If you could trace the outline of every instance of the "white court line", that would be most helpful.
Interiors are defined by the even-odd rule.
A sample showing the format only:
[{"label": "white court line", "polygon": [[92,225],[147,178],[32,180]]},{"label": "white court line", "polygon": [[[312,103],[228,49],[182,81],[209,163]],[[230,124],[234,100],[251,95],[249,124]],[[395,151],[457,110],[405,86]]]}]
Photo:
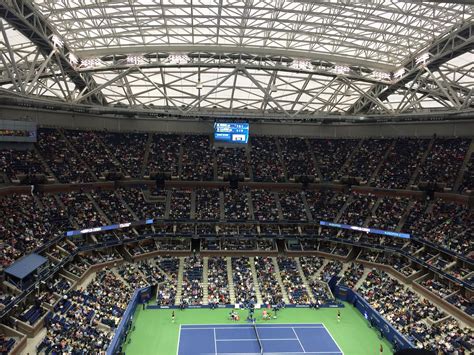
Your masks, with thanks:
[{"label": "white court line", "polygon": [[341,355],[344,355],[344,353],[341,348],[335,340],[332,335],[324,325],[325,324],[322,324],[324,328],[331,338],[338,348],[339,348],[340,352]]},{"label": "white court line", "polygon": [[300,345],[304,353],[306,353],[306,351],[303,346],[294,328],[292,326],[291,330],[292,329],[298,341],[298,342]]},{"label": "white court line", "polygon": [[[294,341],[298,340],[294,338],[286,338],[270,339],[266,339],[260,338],[261,341]],[[218,342],[223,341],[227,342],[240,341],[259,341],[256,339],[217,339]]]},{"label": "white court line", "polygon": [[179,355],[180,339],[181,331],[181,325],[179,325],[178,341],[177,352],[176,350],[176,355]]},{"label": "white court line", "polygon": [[[309,352],[305,353],[301,352],[266,352],[263,354],[268,355],[278,355],[297,354],[301,355],[306,354],[342,354],[339,352],[333,352],[328,351],[324,352]],[[218,355],[260,355],[260,353],[218,353]]]},{"label": "white court line", "polygon": [[[202,330],[223,329],[229,329],[234,331],[238,329],[252,329],[252,325],[248,327],[238,327],[234,329],[231,327],[190,327],[182,328],[183,331],[188,330]],[[299,326],[291,327],[290,323],[286,328],[284,327],[276,327],[262,326],[258,326],[259,329],[293,329],[291,328],[300,329],[326,329],[322,326],[311,327],[305,326],[301,327]]]},{"label": "white court line", "polygon": [[[288,327],[289,325],[304,326],[318,326],[322,328],[325,326],[321,323],[271,323],[267,325],[273,328],[284,327]],[[218,325],[227,326],[227,328],[238,327],[247,327],[251,326],[251,325],[239,323],[215,323],[209,325]],[[182,324],[183,327],[194,326],[198,326],[195,324]]]},{"label": "white court line", "polygon": [[217,352],[217,340],[215,327],[213,333],[214,338],[215,354],[215,355],[219,354]]}]

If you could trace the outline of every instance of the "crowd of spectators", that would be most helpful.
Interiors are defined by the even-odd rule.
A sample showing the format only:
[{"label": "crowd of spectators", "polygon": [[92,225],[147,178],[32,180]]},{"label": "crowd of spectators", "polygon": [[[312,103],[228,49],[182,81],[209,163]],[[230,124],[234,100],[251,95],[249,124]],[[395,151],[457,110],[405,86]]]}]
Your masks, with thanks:
[{"label": "crowd of spectators", "polygon": [[320,257],[316,256],[308,256],[304,257],[300,257],[299,259],[301,268],[306,278],[311,278],[316,275],[322,266],[324,262],[324,259]]},{"label": "crowd of spectators", "polygon": [[377,197],[371,194],[366,194],[352,193],[352,199],[338,222],[340,223],[358,226],[364,226],[365,222],[369,216],[371,216],[373,206],[377,200]]},{"label": "crowd of spectators", "polygon": [[169,214],[169,218],[175,220],[189,220],[191,217],[191,191],[179,190],[173,189],[171,192],[170,210]]},{"label": "crowd of spectators", "polygon": [[138,264],[130,264],[126,263],[128,264],[123,264],[117,267],[117,272],[120,276],[131,289],[135,290],[135,289],[144,287],[148,285],[148,283],[145,278],[143,274],[139,271]]},{"label": "crowd of spectators", "polygon": [[250,219],[248,199],[248,194],[249,194],[247,189],[225,189],[223,193],[224,193],[224,216],[227,221],[244,221]]},{"label": "crowd of spectators", "polygon": [[157,300],[157,304],[161,306],[171,306],[175,305],[178,283],[179,260],[177,257],[169,256],[159,256],[154,259],[156,264],[159,269],[165,273],[166,277],[164,282],[158,285]]},{"label": "crowd of spectators", "polygon": [[70,217],[73,224],[77,227],[81,228],[102,226],[108,224],[108,222],[105,218],[96,208],[93,202],[86,193],[77,192],[59,193],[59,197],[67,212]]},{"label": "crowd of spectators", "polygon": [[278,194],[283,218],[284,220],[295,221],[306,221],[307,219],[306,209],[305,205],[303,201],[303,192],[293,191],[280,191]]},{"label": "crowd of spectators", "polygon": [[255,268],[258,282],[263,303],[268,304],[275,305],[283,301],[283,293],[280,284],[277,279],[275,274],[276,272],[275,267],[271,258],[267,257],[258,256],[254,258],[255,262]]},{"label": "crowd of spectators", "polygon": [[4,173],[10,181],[15,180],[19,180],[22,175],[26,176],[36,174],[43,174],[48,175],[46,172],[34,150],[22,150],[4,149],[0,148],[0,173]]},{"label": "crowd of spectators", "polygon": [[462,329],[454,319],[450,318],[427,300],[423,299],[384,272],[374,269],[367,276],[363,283],[359,288],[359,292],[369,303],[375,309],[399,331],[418,347],[422,347],[434,351],[440,351],[444,354],[454,354],[454,350],[461,354],[467,349],[471,349],[474,341],[472,334],[468,329]]},{"label": "crowd of spectators", "polygon": [[332,181],[339,177],[339,172],[350,155],[356,148],[359,142],[358,140],[350,139],[310,139],[309,143],[313,151],[314,156],[322,177],[322,181]]},{"label": "crowd of spectators", "polygon": [[184,261],[181,301],[187,305],[201,305],[203,300],[203,270],[202,259],[196,256],[189,256],[184,259]]},{"label": "crowd of spectators", "polygon": [[63,227],[62,210],[47,210],[43,208],[37,202],[31,195],[17,194],[12,195],[2,196],[0,199],[0,239],[2,242],[0,248],[0,259],[1,265],[5,267],[11,264],[15,260],[26,254],[31,252],[62,233]]},{"label": "crowd of spectators", "polygon": [[459,292],[457,292],[446,299],[447,301],[471,316],[474,316],[474,303],[472,299],[472,296],[470,300]]},{"label": "crowd of spectators", "polygon": [[276,221],[279,219],[278,210],[274,194],[274,192],[260,189],[256,189],[251,192],[252,199],[254,216],[255,220],[260,221]]},{"label": "crowd of spectators", "polygon": [[282,257],[278,257],[277,260],[280,271],[283,286],[288,296],[289,304],[308,304],[310,301],[310,296],[301,276],[296,262],[294,258]]},{"label": "crowd of spectators", "polygon": [[[355,193],[350,195],[328,191],[221,190],[215,189],[152,191],[138,187],[110,190],[67,192],[48,195],[13,195],[0,197],[0,229],[2,266],[6,266],[72,227],[83,228],[142,219],[166,217],[166,201],[169,196],[169,219],[186,220],[191,218],[192,195],[196,195],[194,219],[219,220],[222,206],[226,220],[243,222],[251,219],[251,209],[257,221],[306,221],[308,208],[316,225],[319,220],[335,221],[343,206],[351,199],[338,222],[391,230],[398,228],[463,255],[472,253],[473,211],[464,205],[440,200],[411,202],[408,198],[381,197]],[[282,157],[289,178],[302,174],[317,175],[319,168],[324,181],[337,177],[331,167],[340,166],[340,175],[354,175],[368,181],[379,164],[381,169],[371,184],[382,187],[403,188],[407,186],[428,147],[428,140],[405,139],[397,140],[365,140],[343,170],[342,166],[360,141],[340,139],[341,147],[330,141],[293,138],[280,139],[280,156],[276,138],[253,138],[250,157],[260,154],[261,164],[252,165],[255,180],[277,181],[285,169],[278,163]],[[62,308],[51,314],[45,348],[70,350],[82,345],[82,337],[99,337],[99,347],[105,346],[109,335],[89,326],[93,320],[114,327],[120,318],[131,290],[158,280],[159,304],[174,305],[177,291],[178,259],[164,258],[151,263],[124,265],[114,271],[106,270],[85,290],[70,291],[72,275],[58,276],[47,282],[44,298],[54,292],[65,297],[61,302]],[[147,134],[72,131],[62,132],[54,130],[40,130],[39,153],[60,182],[84,182],[96,180],[86,167],[86,163],[98,178],[108,171],[120,171],[133,177],[140,177],[143,171]],[[214,157],[218,175],[240,169],[248,170],[246,150],[228,149],[212,150],[208,136],[167,136],[153,135],[145,172],[149,173],[165,166],[177,176],[182,161],[182,178],[189,180],[210,180],[214,178]],[[368,300],[406,335],[421,337],[424,319],[438,320],[446,316],[437,309],[385,275],[375,271],[368,276],[361,289]],[[281,302],[285,292],[293,304],[307,303],[309,296],[293,259],[277,258],[283,289],[275,276],[275,265],[270,257],[255,257],[256,274],[264,302],[275,304]],[[452,187],[469,145],[469,140],[435,139],[434,145],[421,169],[418,181],[425,181],[429,176]],[[443,256],[435,249],[403,240],[398,245],[394,239],[343,231],[342,236],[362,242],[370,241],[381,246],[398,246],[423,261],[458,278],[466,279],[471,271],[459,265],[453,266],[455,259]],[[216,225],[180,223],[148,227],[152,231],[171,230],[181,233],[217,234],[226,237],[249,233],[298,235],[301,229],[294,225]],[[0,156],[3,171],[10,179],[20,174],[46,171],[35,151],[22,152],[2,150]],[[202,259],[191,257],[185,259],[181,299],[188,304],[202,304]],[[208,291],[210,303],[225,304],[229,302],[226,262],[222,257],[209,258]],[[248,258],[232,258],[233,278],[237,299],[244,303],[255,299],[251,271]],[[472,302],[462,292],[430,276],[419,283],[467,313],[473,314]],[[275,245],[272,240],[222,238],[202,244],[205,249],[275,251]],[[378,251],[364,251],[359,258],[392,266],[407,277],[419,270],[402,257]],[[299,258],[305,277],[320,273],[324,282],[342,271],[342,263],[333,260],[324,266],[318,257]],[[97,251],[91,256],[79,257],[64,269],[79,278],[93,264],[121,258],[118,253]],[[134,255],[160,250],[191,250],[190,243],[164,239],[156,242],[141,242],[128,249]],[[300,248],[347,256],[349,249],[332,243],[303,240]],[[352,287],[358,283],[364,271],[361,265],[353,264],[344,273],[340,282]],[[76,247],[71,243],[62,243],[60,247],[49,247],[44,253],[54,262],[61,260]],[[310,290],[318,298],[330,297],[324,290],[324,283],[311,277]],[[447,340],[444,330],[455,327],[449,322],[440,334],[431,327],[425,332]],[[120,290],[117,302],[101,301],[98,297],[114,298]],[[79,336],[65,328],[88,332]],[[409,302],[422,304],[420,310],[413,309]],[[464,171],[463,189],[470,185]],[[463,332],[456,328],[456,335],[465,339]],[[336,154],[342,154],[337,162],[332,161]],[[382,163],[382,157],[389,151],[387,160]],[[323,142],[330,142],[325,152]],[[406,213],[404,226],[399,225]],[[165,272],[173,275],[168,281]]]},{"label": "crowd of spectators", "polygon": [[231,148],[225,147],[216,147],[214,151],[217,167],[217,175],[222,178],[226,174],[242,174],[245,178],[249,178],[249,163],[247,157],[246,147]]},{"label": "crowd of spectators", "polygon": [[230,300],[228,280],[227,269],[227,261],[225,257],[208,257],[208,300],[209,304],[216,304],[223,305],[230,304]]},{"label": "crowd of spectators", "polygon": [[117,173],[122,173],[122,169],[117,160],[113,157],[99,137],[98,132],[86,131],[80,131],[66,130],[64,133],[67,139],[77,152],[79,156],[91,169],[97,178],[104,176],[106,172]]},{"label": "crowd of spectators", "polygon": [[414,323],[410,331],[409,337],[416,346],[438,354],[467,354],[471,351],[474,344],[474,338],[472,334],[472,329],[465,327],[463,328],[454,318],[450,318],[428,326],[425,322],[421,321]]},{"label": "crowd of spectators", "polygon": [[[104,176],[106,172],[119,172],[134,178],[169,172],[172,176],[186,180],[212,180],[227,173],[241,173],[250,178],[250,165],[254,181],[285,181],[285,170],[288,179],[303,175],[319,177],[324,181],[331,181],[346,176],[358,177],[374,186],[386,188],[406,188],[420,166],[421,170],[415,182],[432,181],[445,183],[452,188],[459,173],[464,176],[460,187],[461,191],[472,187],[472,158],[463,172],[459,172],[470,143],[470,139],[448,138],[436,138],[431,150],[423,164],[422,159],[427,151],[430,140],[410,138],[388,139],[314,139],[253,136],[249,145],[243,148],[212,147],[210,137],[203,135],[191,135],[131,133],[119,133],[100,131],[61,130],[41,128],[38,133],[37,149],[42,158],[60,182],[88,182]],[[24,151],[4,149],[0,153],[0,162],[4,161],[5,171],[10,178],[19,174],[48,173],[34,150]],[[374,175],[379,165],[378,174]]]},{"label": "crowd of spectators", "polygon": [[339,172],[339,177],[345,176],[360,177],[363,182],[370,182],[369,180],[374,173],[379,163],[382,161],[385,154],[390,148],[392,141],[385,139],[367,139],[362,141],[362,143],[345,166],[343,166]]},{"label": "crowd of spectators", "polygon": [[381,197],[379,201],[376,210],[372,214],[369,224],[369,226],[379,229],[392,231],[396,231],[399,223],[403,216],[410,202],[409,198],[401,197]]},{"label": "crowd of spectators", "polygon": [[120,320],[131,296],[133,290],[116,276],[109,268],[100,271],[85,289],[72,290],[67,293],[54,308],[54,312],[49,313],[46,322],[47,333],[36,350],[40,351],[62,353],[77,353],[85,351],[92,353],[98,353],[106,350],[112,337],[112,332],[104,331],[102,327],[97,327],[97,322],[115,328]]},{"label": "crowd of spectators", "polygon": [[444,183],[448,187],[453,187],[463,162],[470,143],[470,139],[448,138],[450,139],[440,138],[436,138],[431,150],[422,166],[417,180],[421,182],[431,182]]},{"label": "crowd of spectators", "polygon": [[195,218],[197,220],[220,220],[220,193],[218,189],[198,189],[194,191],[196,197]]},{"label": "crowd of spectators", "polygon": [[312,217],[313,221],[335,221],[336,218],[343,205],[344,205],[348,197],[347,195],[333,192],[334,191],[308,191],[310,190],[304,192],[309,210],[310,210]]},{"label": "crowd of spectators", "polygon": [[257,302],[255,287],[250,261],[249,257],[232,257],[231,259],[233,274],[233,281],[236,303],[242,304],[247,307],[249,304]]},{"label": "crowd of spectators", "polygon": [[96,180],[95,176],[89,171],[81,156],[74,154],[66,139],[58,130],[42,128],[38,130],[38,138],[37,147],[42,157],[53,173],[58,181],[62,183],[92,182]]},{"label": "crowd of spectators", "polygon": [[467,206],[452,202],[446,202],[436,198],[431,204],[424,202],[416,202],[410,210],[405,223],[404,228],[416,237],[423,238],[463,255],[468,255],[474,250],[471,241],[471,236],[474,229],[474,212]]},{"label": "crowd of spectators", "polygon": [[283,161],[285,166],[288,179],[303,175],[318,177],[316,168],[314,164],[313,157],[305,138],[279,138],[279,139]]},{"label": "crowd of spectators", "polygon": [[106,215],[109,220],[112,224],[120,223],[124,223],[134,221],[136,218],[129,209],[124,203],[120,197],[118,191],[98,190],[94,190],[96,191],[91,191],[91,195],[100,208]]},{"label": "crowd of spectators", "polygon": [[342,271],[343,267],[343,263],[337,260],[331,260],[322,268],[321,273],[321,280],[328,282],[333,276],[337,276]]},{"label": "crowd of spectators", "polygon": [[440,280],[439,280],[432,278],[428,278],[421,281],[419,283],[430,291],[436,294],[442,298],[446,298],[447,297],[454,292],[453,290],[449,288],[450,287]]},{"label": "crowd of spectators", "polygon": [[110,153],[112,153],[114,158],[119,162],[124,171],[125,175],[134,178],[142,177],[143,160],[145,153],[146,142],[148,135],[143,133],[125,133],[99,132],[101,133],[96,133],[98,138],[102,140]]},{"label": "crowd of spectators", "polygon": [[339,281],[339,283],[346,286],[350,288],[354,288],[358,282],[362,277],[364,273],[364,266],[361,264],[355,263],[351,263],[350,267],[344,271],[343,275]]},{"label": "crowd of spectators", "polygon": [[133,188],[123,188],[119,189],[119,193],[126,203],[132,210],[135,213],[139,220],[143,220],[151,218],[164,218],[166,209],[166,194],[152,196],[151,191],[149,190],[135,187]]},{"label": "crowd of spectators", "polygon": [[272,137],[258,136],[260,137],[251,136],[251,149],[250,154],[253,177],[253,181],[264,182],[277,182],[285,179],[285,174],[275,139]]},{"label": "crowd of spectators", "polygon": [[183,136],[182,168],[181,177],[184,180],[206,181],[214,179],[214,169],[213,154],[210,140],[208,136]]},{"label": "crowd of spectators", "polygon": [[167,278],[163,271],[158,267],[154,259],[148,259],[148,260],[137,263],[138,270],[143,274],[148,285],[161,284],[167,280]]},{"label": "crowd of spectators", "polygon": [[154,134],[150,144],[147,164],[145,170],[145,175],[150,176],[151,174],[170,173],[172,177],[179,177],[179,168],[181,140],[181,136],[172,134],[168,135],[160,134]]},{"label": "crowd of spectators", "polygon": [[474,154],[471,153],[470,157],[463,171],[462,172],[462,179],[459,191],[464,192],[467,190],[471,191],[474,190]]},{"label": "crowd of spectators", "polygon": [[429,140],[425,139],[420,139],[404,138],[396,140],[392,150],[389,153],[379,171],[377,175],[373,180],[371,185],[383,188],[398,189],[402,189],[407,188],[429,145]]}]

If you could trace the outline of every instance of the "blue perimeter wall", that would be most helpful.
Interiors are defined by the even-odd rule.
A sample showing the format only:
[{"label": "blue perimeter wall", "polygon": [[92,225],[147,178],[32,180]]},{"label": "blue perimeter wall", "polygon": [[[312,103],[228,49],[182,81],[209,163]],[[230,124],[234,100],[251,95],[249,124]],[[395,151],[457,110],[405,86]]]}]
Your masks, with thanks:
[{"label": "blue perimeter wall", "polygon": [[151,291],[152,286],[147,287],[135,290],[135,291],[131,299],[116,330],[115,330],[113,338],[107,350],[107,355],[111,355],[119,353],[120,346],[124,342],[126,335],[128,329],[131,322],[136,309],[138,305],[144,301],[148,301],[151,297],[150,291]]},{"label": "blue perimeter wall", "polygon": [[354,305],[368,321],[372,327],[374,327],[380,331],[383,335],[393,346],[395,350],[414,348],[414,346],[387,321],[363,299],[364,298],[348,287],[340,285],[335,285],[333,290],[334,296],[341,300],[346,301]]}]

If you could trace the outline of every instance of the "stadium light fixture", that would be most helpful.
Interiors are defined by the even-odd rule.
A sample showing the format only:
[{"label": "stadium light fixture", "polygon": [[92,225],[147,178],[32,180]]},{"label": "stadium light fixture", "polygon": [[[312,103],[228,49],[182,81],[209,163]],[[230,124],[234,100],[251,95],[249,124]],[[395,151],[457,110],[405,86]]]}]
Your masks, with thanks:
[{"label": "stadium light fixture", "polygon": [[187,55],[179,54],[171,54],[170,56],[169,54],[168,61],[172,64],[179,64],[177,65],[183,64],[187,64],[190,60],[190,59]]},{"label": "stadium light fixture", "polygon": [[100,59],[98,58],[87,58],[81,61],[81,67],[86,68],[92,68],[96,67],[100,65]]},{"label": "stadium light fixture", "polygon": [[70,52],[68,54],[69,61],[72,66],[74,66],[78,65],[79,61],[79,58],[74,54]]},{"label": "stadium light fixture", "polygon": [[270,91],[273,93],[278,91],[278,89],[276,85],[274,84],[272,84],[270,88]]},{"label": "stadium light fixture", "polygon": [[203,85],[201,81],[198,81],[196,85],[196,89],[199,90],[201,90],[203,87]]},{"label": "stadium light fixture", "polygon": [[296,59],[291,63],[290,67],[294,69],[301,70],[312,70],[313,68],[313,66],[309,60],[300,59]]},{"label": "stadium light fixture", "polygon": [[127,57],[127,64],[134,65],[138,65],[144,63],[144,57],[142,56],[134,55],[130,55],[128,56]]},{"label": "stadium light fixture", "polygon": [[429,58],[429,53],[424,53],[422,54],[416,58],[416,61],[415,61],[417,65],[425,65]]},{"label": "stadium light fixture", "polygon": [[349,72],[350,70],[351,69],[347,66],[337,65],[334,68],[334,72],[337,74],[344,74]]},{"label": "stadium light fixture", "polygon": [[64,44],[63,40],[58,36],[56,35],[52,35],[51,40],[53,44],[54,48],[62,48]]},{"label": "stadium light fixture", "polygon": [[376,79],[383,80],[390,80],[391,78],[390,73],[378,71],[374,71],[372,74]]},{"label": "stadium light fixture", "polygon": [[398,70],[394,73],[394,78],[396,79],[400,79],[404,75],[406,71],[405,68],[402,68]]}]

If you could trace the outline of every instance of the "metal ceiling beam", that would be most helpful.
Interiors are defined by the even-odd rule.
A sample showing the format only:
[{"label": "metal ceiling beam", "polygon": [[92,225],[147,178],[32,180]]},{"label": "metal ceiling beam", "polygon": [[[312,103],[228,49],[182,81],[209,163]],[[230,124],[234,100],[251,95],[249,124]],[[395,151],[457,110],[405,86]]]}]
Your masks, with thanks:
[{"label": "metal ceiling beam", "polygon": [[393,71],[396,67],[387,64],[358,58],[349,56],[342,56],[335,54],[327,54],[291,49],[262,48],[215,45],[207,45],[185,44],[181,45],[173,44],[168,45],[156,45],[120,47],[78,50],[77,54],[83,58],[98,57],[123,54],[124,55],[150,53],[210,53],[223,54],[250,53],[255,56],[270,57],[299,58],[304,58],[309,60],[343,64],[354,66],[367,67],[384,71]]},{"label": "metal ceiling beam", "polygon": [[[86,73],[78,73],[66,57],[70,51],[65,42],[62,48],[56,48],[52,43],[51,38],[55,33],[54,29],[40,13],[35,8],[30,1],[23,0],[2,0],[0,3],[0,17],[4,18],[13,28],[17,30],[31,41],[45,57],[49,56],[52,51],[56,53],[53,59],[75,85],[79,92],[88,92],[95,89],[98,86],[92,76]],[[90,98],[90,102],[103,105],[107,104],[105,97],[99,92],[95,92]]]},{"label": "metal ceiling beam", "polygon": [[[403,87],[417,76],[419,72],[425,70],[425,66],[430,70],[435,70],[441,65],[447,62],[453,58],[474,49],[474,23],[470,21],[459,26],[440,38],[436,40],[427,48],[411,56],[401,68],[405,68],[405,74],[397,81],[391,84],[378,83],[371,88],[365,95],[360,97],[347,111],[348,114],[366,113],[371,111],[376,105],[373,98],[377,98],[377,100],[382,102],[398,90]],[[417,64],[417,58],[423,53],[429,53],[429,58],[426,65]]]}]

